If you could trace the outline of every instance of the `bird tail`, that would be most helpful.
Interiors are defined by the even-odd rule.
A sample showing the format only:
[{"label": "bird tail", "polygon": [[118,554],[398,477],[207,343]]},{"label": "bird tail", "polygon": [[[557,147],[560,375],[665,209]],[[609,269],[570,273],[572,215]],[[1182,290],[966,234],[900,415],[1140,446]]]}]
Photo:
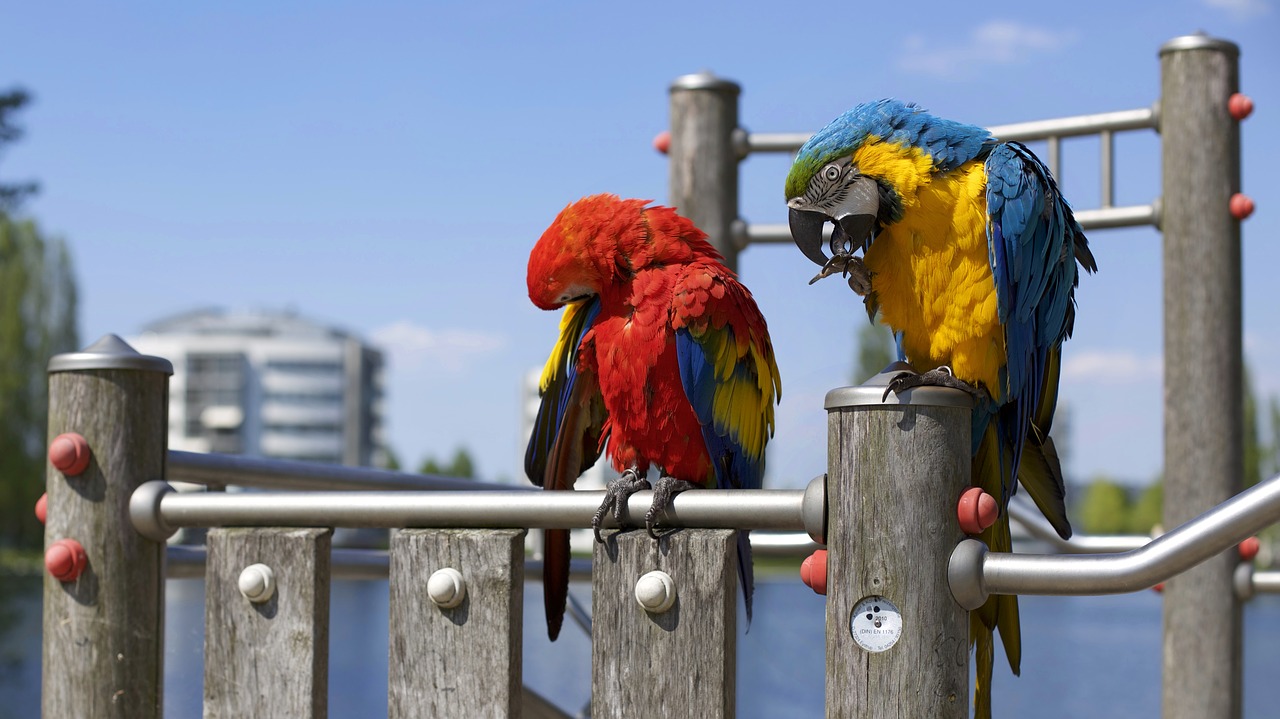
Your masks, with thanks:
[{"label": "bird tail", "polygon": [[570,556],[570,540],[569,529],[545,529],[543,543],[543,583],[544,603],[549,639],[554,642],[560,633],[566,608],[569,580]]},{"label": "bird tail", "polygon": [[738,575],[742,588],[748,632],[752,619],[752,606],[754,583],[754,578],[752,552],[749,536],[749,530],[739,530],[737,534]]},{"label": "bird tail", "polygon": [[[1017,597],[1013,595],[992,595],[985,603],[971,614],[971,644],[976,649],[977,673],[975,688],[975,716],[982,719],[990,716],[990,695],[994,657],[993,632],[998,632],[1013,675],[1019,675],[1021,654],[1020,627]],[[995,523],[978,536],[993,552],[1012,552],[1012,544],[1009,519],[1004,502],[1003,469],[1011,464],[1011,453],[1004,452],[998,437],[998,430],[993,422],[985,431],[972,465],[972,476],[975,484],[1001,501],[1001,512]]]}]

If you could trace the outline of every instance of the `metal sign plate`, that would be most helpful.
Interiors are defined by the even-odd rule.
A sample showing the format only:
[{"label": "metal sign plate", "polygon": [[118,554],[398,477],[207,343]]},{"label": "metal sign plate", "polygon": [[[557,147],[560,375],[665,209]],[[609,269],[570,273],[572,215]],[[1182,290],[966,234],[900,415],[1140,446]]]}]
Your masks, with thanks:
[{"label": "metal sign plate", "polygon": [[865,650],[875,653],[886,651],[894,645],[901,635],[903,624],[901,614],[894,604],[882,596],[869,596],[859,601],[853,610],[850,621],[851,634],[856,643]]}]

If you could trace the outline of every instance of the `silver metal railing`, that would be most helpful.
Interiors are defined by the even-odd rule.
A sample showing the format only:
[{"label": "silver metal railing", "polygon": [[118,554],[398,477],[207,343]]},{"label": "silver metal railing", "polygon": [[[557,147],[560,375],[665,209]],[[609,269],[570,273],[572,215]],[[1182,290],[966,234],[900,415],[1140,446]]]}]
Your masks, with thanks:
[{"label": "silver metal railing", "polygon": [[217,486],[233,485],[263,489],[294,490],[389,490],[476,491],[539,491],[533,487],[528,488],[449,477],[416,474],[380,469],[210,453],[203,453],[169,450],[167,454],[166,480]]},{"label": "silver metal railing", "polygon": [[[964,608],[976,609],[992,594],[1092,595],[1130,592],[1148,588],[1168,579],[1233,546],[1280,519],[1280,475],[1241,493],[1185,524],[1131,551],[1122,553],[1073,556],[992,553],[979,541],[970,539],[960,542],[950,558],[948,575],[953,595]],[[1263,587],[1268,586],[1273,579],[1263,576]]]}]

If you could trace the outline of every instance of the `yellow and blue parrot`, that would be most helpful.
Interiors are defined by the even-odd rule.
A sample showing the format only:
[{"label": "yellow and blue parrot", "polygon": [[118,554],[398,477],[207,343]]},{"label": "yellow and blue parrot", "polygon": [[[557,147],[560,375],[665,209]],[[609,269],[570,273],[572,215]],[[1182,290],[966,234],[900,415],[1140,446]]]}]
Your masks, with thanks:
[{"label": "yellow and blue parrot", "polygon": [[[904,373],[893,378],[891,392],[925,384],[958,387],[974,395],[972,479],[999,502],[1000,518],[979,536],[993,551],[1011,551],[1007,506],[1017,478],[1061,536],[1070,537],[1061,468],[1050,433],[1059,379],[1061,343],[1072,333],[1079,266],[1092,273],[1097,266],[1082,230],[1045,165],[1021,143],[1000,141],[982,128],[939,118],[912,104],[890,99],[854,106],[808,140],[799,151],[785,183],[792,238],[805,255],[824,268],[814,280],[836,273],[848,273],[850,287],[864,297],[869,315],[889,326],[898,340],[900,354],[924,374]],[[1013,673],[1020,673],[1020,639],[1016,596],[996,595],[971,615],[971,643],[976,649],[978,671],[974,698],[975,716],[989,717],[994,648],[993,633],[998,630]],[[823,230],[826,222],[833,222],[829,259],[823,251]]]}]

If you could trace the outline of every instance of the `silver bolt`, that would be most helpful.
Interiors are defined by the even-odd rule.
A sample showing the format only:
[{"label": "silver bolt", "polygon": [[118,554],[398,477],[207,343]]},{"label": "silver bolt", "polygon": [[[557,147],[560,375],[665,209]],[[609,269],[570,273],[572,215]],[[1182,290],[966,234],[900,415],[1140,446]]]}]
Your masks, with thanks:
[{"label": "silver bolt", "polygon": [[650,613],[663,613],[672,607],[676,599],[676,588],[673,580],[667,573],[660,571],[652,571],[642,576],[637,582],[635,589],[635,597],[640,606]]},{"label": "silver bolt", "polygon": [[453,568],[445,568],[435,571],[428,580],[427,592],[431,601],[442,609],[457,607],[465,598],[466,590],[465,582],[461,574]]},{"label": "silver bolt", "polygon": [[271,599],[275,592],[275,582],[273,570],[265,564],[257,563],[243,569],[238,580],[239,592],[253,603],[262,603]]}]

